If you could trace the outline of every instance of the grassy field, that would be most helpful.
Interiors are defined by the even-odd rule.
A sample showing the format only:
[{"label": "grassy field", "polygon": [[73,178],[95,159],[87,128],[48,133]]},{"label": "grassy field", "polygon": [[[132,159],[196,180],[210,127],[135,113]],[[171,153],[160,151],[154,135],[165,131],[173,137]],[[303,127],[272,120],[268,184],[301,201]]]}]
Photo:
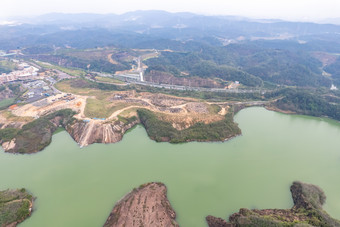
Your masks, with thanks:
[{"label": "grassy field", "polygon": [[104,99],[98,99],[88,98],[84,114],[85,112],[86,117],[95,118],[107,118],[113,114],[115,112],[121,109],[131,106],[139,105],[140,104],[128,103],[122,103],[124,102],[119,103],[115,103],[113,104]]},{"label": "grassy field", "polygon": [[16,98],[8,98],[10,99],[5,99],[0,101],[0,108],[3,108],[9,106],[14,103],[15,99]]},{"label": "grassy field", "polygon": [[100,82],[114,83],[117,84],[125,84],[125,83],[119,80],[112,78],[106,77],[102,77],[99,76],[95,77],[96,80]]},{"label": "grassy field", "polygon": [[[101,97],[109,95],[107,94],[109,93],[98,89],[97,89],[85,86],[84,86],[81,84],[74,84],[78,82],[75,80],[65,80],[55,84],[55,87],[59,90],[67,93],[71,93],[79,95],[90,96],[94,96],[100,99],[101,99]],[[87,82],[85,80],[80,80],[85,83]]]},{"label": "grassy field", "polygon": [[86,75],[86,72],[82,70],[78,69],[72,69],[59,66],[54,66],[54,69],[56,69],[68,74],[72,76],[82,76]]},{"label": "grassy field", "polygon": [[93,88],[88,87],[87,81],[81,80],[67,80],[60,82],[55,85],[58,90],[69,93],[86,96],[92,97],[87,99],[87,103],[85,109],[85,116],[92,118],[106,118],[110,116],[114,112],[120,109],[128,106],[133,104],[119,103],[114,105],[107,99],[114,93],[111,91],[105,91]]},{"label": "grassy field", "polygon": [[105,118],[109,117],[112,112],[108,106],[106,100],[101,100],[89,98],[88,97],[85,109],[85,113],[86,117],[95,118]]},{"label": "grassy field", "polygon": [[55,65],[53,65],[49,63],[47,64],[43,62],[37,61],[35,61],[35,63],[44,68],[49,69],[54,69],[59,70],[72,76],[76,76],[77,77],[86,75],[86,72],[82,70],[78,69],[71,68],[67,68]]},{"label": "grassy field", "polygon": [[16,64],[14,62],[7,60],[1,60],[0,63],[0,74],[4,73],[8,73],[15,70],[16,68]]},{"label": "grassy field", "polygon": [[7,119],[7,120],[15,122],[30,122],[34,120],[34,118],[30,117],[23,117],[17,116],[11,113],[13,112],[6,110],[5,109],[2,113],[1,111],[1,115]]}]

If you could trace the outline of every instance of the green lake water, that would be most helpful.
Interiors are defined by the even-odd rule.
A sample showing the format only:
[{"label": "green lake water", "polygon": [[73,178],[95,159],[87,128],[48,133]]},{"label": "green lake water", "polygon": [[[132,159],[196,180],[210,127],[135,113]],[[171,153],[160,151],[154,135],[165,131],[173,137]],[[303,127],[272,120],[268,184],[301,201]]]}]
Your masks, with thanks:
[{"label": "green lake water", "polygon": [[132,189],[144,183],[154,181],[164,182],[168,188],[168,197],[177,214],[177,220],[182,227],[206,227],[205,216],[213,215],[225,218],[240,208],[289,208],[293,205],[289,189],[292,182],[297,180],[318,185],[324,190],[327,196],[327,201],[324,207],[334,218],[340,219],[340,123],[331,120],[302,116],[289,115],[268,111],[263,108],[249,108],[241,111],[234,117],[242,130],[243,135],[224,143],[193,143],[179,144],[157,143],[149,139],[143,127],[139,126],[126,134],[121,142],[109,145],[95,144],[81,149],[65,131],[54,135],[52,144],[43,151],[32,155],[16,155],[0,152],[0,189],[25,187],[37,197],[33,215],[19,226],[22,227],[97,227],[102,226],[116,202]]}]

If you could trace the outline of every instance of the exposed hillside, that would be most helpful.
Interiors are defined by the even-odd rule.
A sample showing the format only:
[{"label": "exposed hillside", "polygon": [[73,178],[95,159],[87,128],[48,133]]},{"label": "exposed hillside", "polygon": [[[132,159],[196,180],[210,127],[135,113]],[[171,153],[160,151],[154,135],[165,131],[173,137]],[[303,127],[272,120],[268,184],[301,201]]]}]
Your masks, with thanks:
[{"label": "exposed hillside", "polygon": [[175,222],[176,214],[167,198],[167,189],[165,185],[161,183],[148,183],[142,185],[138,188],[129,193],[117,203],[116,203],[105,224],[104,223],[104,227],[136,226],[153,226],[176,227],[180,226]]},{"label": "exposed hillside", "polygon": [[72,124],[68,125],[67,130],[72,137],[81,147],[89,145],[95,143],[115,143],[120,141],[127,130],[132,128],[134,126],[139,123],[139,119],[135,117],[132,117],[128,119],[124,118],[120,118],[120,120],[113,122],[106,122],[94,121],[90,122],[80,121],[76,121]]}]

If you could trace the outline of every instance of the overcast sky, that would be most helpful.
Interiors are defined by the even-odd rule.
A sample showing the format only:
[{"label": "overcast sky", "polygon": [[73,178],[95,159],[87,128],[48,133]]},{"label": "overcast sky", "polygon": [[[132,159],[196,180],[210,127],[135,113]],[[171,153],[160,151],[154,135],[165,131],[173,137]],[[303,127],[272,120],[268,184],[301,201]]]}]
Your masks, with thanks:
[{"label": "overcast sky", "polygon": [[119,14],[130,11],[139,10],[164,10],[172,12],[191,12],[210,15],[237,15],[258,18],[274,18],[292,20],[318,21],[327,18],[333,18],[340,17],[340,0],[170,0],[79,0],[0,0],[0,18],[6,18],[14,16],[18,16],[39,15],[53,12],[74,13],[114,13]]}]

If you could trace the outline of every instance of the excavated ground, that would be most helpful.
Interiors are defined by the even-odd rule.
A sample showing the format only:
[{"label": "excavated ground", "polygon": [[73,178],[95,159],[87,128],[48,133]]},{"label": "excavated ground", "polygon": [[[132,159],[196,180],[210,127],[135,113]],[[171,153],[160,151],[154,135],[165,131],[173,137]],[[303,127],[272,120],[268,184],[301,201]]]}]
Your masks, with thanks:
[{"label": "excavated ground", "polygon": [[[148,109],[155,113],[158,118],[162,121],[169,122],[175,129],[180,130],[186,129],[198,123],[208,124],[223,120],[229,109],[228,105],[224,103],[215,104],[203,102],[199,100],[191,98],[184,98],[161,94],[154,94],[145,92],[139,93],[132,91],[108,92],[102,92],[94,89],[90,91],[78,90],[74,94],[68,93],[63,93],[28,104],[5,110],[0,113],[0,129],[7,128],[16,128],[20,129],[24,125],[39,118],[63,109],[70,109],[76,112],[74,116],[75,120],[72,124],[67,125],[66,129],[77,143],[82,147],[94,143],[112,143],[120,141],[126,131],[140,122],[137,113],[137,109]],[[5,150],[15,147],[16,139],[6,142]],[[100,115],[106,113],[105,117],[93,117],[97,114]]]}]

